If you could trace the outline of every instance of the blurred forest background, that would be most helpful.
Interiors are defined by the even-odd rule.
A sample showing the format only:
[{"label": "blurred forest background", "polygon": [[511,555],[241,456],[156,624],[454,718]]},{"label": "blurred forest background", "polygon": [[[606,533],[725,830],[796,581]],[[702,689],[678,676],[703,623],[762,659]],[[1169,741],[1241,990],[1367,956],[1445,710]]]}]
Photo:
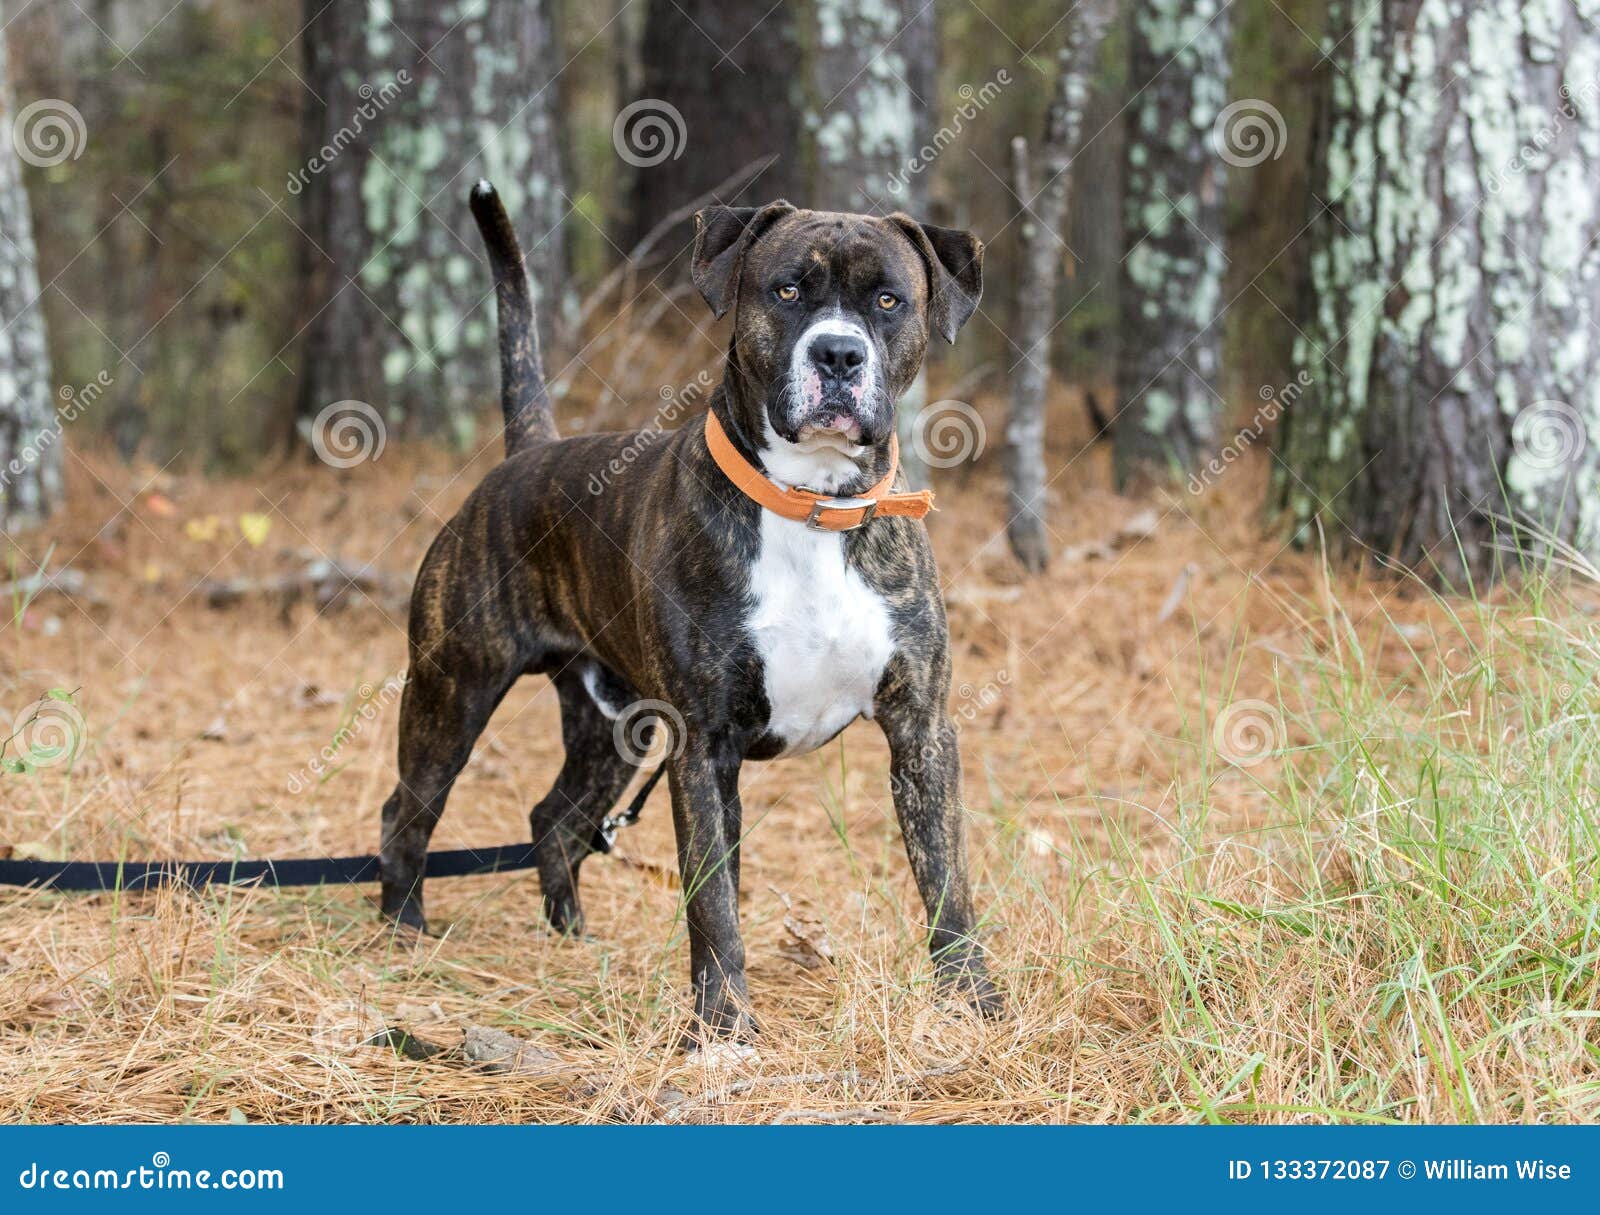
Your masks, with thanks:
[{"label": "blurred forest background", "polygon": [[[481,444],[496,372],[487,275],[463,199],[475,177],[497,181],[524,236],[540,295],[547,356],[569,429],[642,425],[664,395],[716,360],[683,266],[691,210],[713,199],[913,213],[990,241],[983,309],[956,350],[934,352],[935,396],[1009,396],[1003,428],[1013,550],[1029,570],[1048,562],[1047,380],[1078,387],[1091,434],[1112,440],[1121,487],[1172,479],[1196,492],[1263,435],[1277,452],[1266,507],[1306,541],[1317,527],[1449,582],[1496,572],[1506,552],[1596,552],[1595,203],[1600,55],[1591,23],[1565,3],[1326,5],[1315,0],[1169,0],[991,3],[986,0],[624,0],[595,6],[562,0],[267,0],[249,5],[198,0],[11,0],[5,11],[11,121],[27,203],[12,189],[6,326],[15,319],[18,401],[0,401],[0,455],[11,455],[70,401],[73,440],[111,443],[123,459],[231,474],[309,447],[315,422],[337,402],[360,401],[393,438]],[[9,525],[37,522],[60,496],[61,446],[6,482]],[[920,386],[904,411],[908,437],[928,397]]]},{"label": "blurred forest background", "polygon": [[[890,205],[991,238],[984,312],[946,359],[951,381],[982,368],[1000,384],[1018,356],[1011,341],[1020,245],[1010,173],[1012,137],[1043,132],[1061,48],[1075,19],[1061,2],[853,4],[629,0],[623,3],[409,2],[82,0],[82,4],[8,0],[6,35],[13,105],[64,98],[83,116],[80,154],[45,168],[24,162],[54,382],[81,387],[107,371],[113,383],[72,433],[105,436],[122,454],[218,472],[241,472],[293,445],[301,418],[344,396],[374,403],[399,434],[467,442],[493,398],[492,304],[464,193],[480,174],[500,185],[534,259],[553,341],[546,362],[570,377],[610,365],[584,344],[620,304],[614,290],[585,318],[578,310],[657,222],[733,177],[723,196],[758,203],[784,194],[802,205],[871,206],[874,185]],[[1229,367],[1242,384],[1279,383],[1290,368],[1296,259],[1274,258],[1305,221],[1309,86],[1319,72],[1319,2],[1236,4],[1232,91],[1272,100],[1296,135],[1287,152],[1236,178],[1225,216],[1231,256],[1227,297],[1254,281],[1228,315]],[[1080,384],[1110,383],[1116,350],[1122,161],[1128,98],[1126,21],[1118,21],[1097,51],[1067,220],[1053,346],[1056,369]],[[947,127],[937,155],[900,198],[858,172],[868,197],[849,197],[817,163],[825,116],[869,83],[862,105],[917,109],[917,149]],[[678,158],[636,167],[617,153],[613,120],[632,100],[668,99],[685,122]],[[679,273],[662,279],[676,306],[639,305],[663,347],[706,316]],[[368,267],[328,243],[343,223],[392,246]],[[308,160],[343,129],[349,142],[323,171],[308,174]],[[657,257],[681,252],[691,230],[682,220],[652,247]],[[627,387],[642,410],[654,409],[653,366]],[[820,24],[852,21],[842,65]],[[384,379],[383,355],[404,354],[403,383]],[[321,317],[334,282],[357,279]],[[379,110],[361,133],[360,106]],[[363,366],[363,340],[381,348]]]}]

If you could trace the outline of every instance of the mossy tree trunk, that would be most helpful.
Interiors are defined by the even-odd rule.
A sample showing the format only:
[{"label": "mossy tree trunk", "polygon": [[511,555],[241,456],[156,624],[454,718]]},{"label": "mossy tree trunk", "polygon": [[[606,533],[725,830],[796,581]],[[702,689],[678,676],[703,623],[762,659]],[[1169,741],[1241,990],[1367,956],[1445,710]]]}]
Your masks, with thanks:
[{"label": "mossy tree trunk", "polygon": [[306,32],[313,87],[326,99],[307,118],[308,155],[326,144],[344,149],[328,164],[324,227],[310,231],[331,264],[322,268],[324,300],[333,299],[308,331],[306,389],[315,408],[346,396],[367,401],[410,434],[446,434],[465,442],[474,412],[496,400],[498,371],[491,279],[465,197],[475,178],[493,180],[519,230],[539,305],[541,333],[547,346],[559,342],[573,310],[562,221],[570,210],[556,125],[558,53],[549,0],[386,0],[321,7]]},{"label": "mossy tree trunk", "polygon": [[7,77],[4,33],[0,30],[0,129],[8,134],[0,151],[0,292],[0,530],[9,532],[39,524],[53,511],[62,493],[63,442],[62,425],[57,415],[34,250],[31,217],[12,130],[16,111]]},{"label": "mossy tree trunk", "polygon": [[[933,7],[924,0],[813,0],[811,95],[806,117],[813,171],[807,206],[882,215],[902,211],[927,220],[929,169],[915,170],[917,150],[929,140],[932,110],[930,95],[937,69],[937,28]],[[919,375],[898,407],[901,460],[909,484],[927,485],[928,473],[915,438],[918,414],[926,405],[926,375]]]},{"label": "mossy tree trunk", "polygon": [[1214,147],[1213,128],[1228,99],[1231,22],[1228,0],[1145,0],[1132,6],[1129,36],[1129,108],[1125,139],[1124,256],[1119,292],[1121,350],[1117,378],[1118,412],[1112,433],[1118,485],[1146,477],[1187,473],[1215,446],[1219,414],[1218,378],[1222,345],[1220,314],[1224,271],[1224,208],[1227,164]]},{"label": "mossy tree trunk", "polygon": [[1538,554],[1548,536],[1600,559],[1600,247],[1600,19],[1591,6],[1511,0],[1411,0],[1377,6],[1341,4],[1329,38],[1334,64],[1328,112],[1317,142],[1324,209],[1313,222],[1308,296],[1297,357],[1313,386],[1283,418],[1276,495],[1307,539],[1314,521],[1449,585],[1498,572],[1508,548]]},{"label": "mossy tree trunk", "polygon": [[898,210],[921,217],[927,203],[927,172],[908,172],[926,126],[931,98],[914,90],[911,81],[919,73],[926,79],[932,65],[918,60],[936,56],[932,9],[920,0],[813,0],[811,95],[806,120],[814,164],[813,187],[807,203],[818,208],[882,214]]}]

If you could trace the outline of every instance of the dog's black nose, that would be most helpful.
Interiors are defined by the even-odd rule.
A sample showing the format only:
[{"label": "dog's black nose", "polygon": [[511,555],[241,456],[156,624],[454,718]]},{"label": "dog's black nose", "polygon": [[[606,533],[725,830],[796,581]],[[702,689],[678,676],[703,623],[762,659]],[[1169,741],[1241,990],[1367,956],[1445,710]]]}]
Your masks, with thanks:
[{"label": "dog's black nose", "polygon": [[810,347],[810,358],[823,377],[839,381],[850,380],[859,375],[867,357],[866,343],[860,337],[844,334],[822,334],[815,338]]}]

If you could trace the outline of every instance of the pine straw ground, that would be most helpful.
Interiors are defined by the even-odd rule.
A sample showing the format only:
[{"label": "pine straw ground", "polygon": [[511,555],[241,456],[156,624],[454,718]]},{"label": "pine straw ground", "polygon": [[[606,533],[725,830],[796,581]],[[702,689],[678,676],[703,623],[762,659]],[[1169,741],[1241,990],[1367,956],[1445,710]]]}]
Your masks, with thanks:
[{"label": "pine straw ground", "polygon": [[[393,940],[376,919],[372,888],[109,895],[0,894],[0,1115],[8,1120],[537,1121],[1572,1120],[1600,1114],[1596,1076],[1596,593],[1586,578],[1449,601],[1387,575],[1325,569],[1316,555],[1287,550],[1259,524],[1266,469],[1260,457],[1233,467],[1205,494],[1124,501],[1110,491],[1104,450],[1058,451],[1054,525],[1064,553],[1044,579],[1024,582],[1002,542],[998,453],[942,476],[933,533],[950,601],[962,746],[983,932],[1012,1015],[983,1024],[939,1003],[930,990],[923,923],[886,796],[886,747],[868,722],[812,757],[747,768],[743,912],[760,1053],[710,1068],[673,1049],[686,1023],[687,955],[664,788],[612,857],[591,858],[583,874],[592,939],[563,942],[544,929],[531,873],[432,882],[429,909],[449,932],[414,945]],[[83,858],[367,853],[392,779],[396,706],[381,689],[404,665],[399,615],[365,603],[326,613],[254,599],[216,610],[191,591],[199,577],[281,573],[295,550],[324,550],[409,575],[433,532],[487,465],[391,446],[380,461],[342,473],[296,466],[229,483],[163,476],[74,455],[69,513],[49,535],[14,539],[27,560],[83,569],[107,597],[98,607],[47,594],[12,612],[0,641],[0,703],[9,719],[50,688],[71,691],[84,743],[72,763],[0,774],[0,841],[24,855]],[[435,846],[513,843],[559,764],[558,716],[546,684],[527,680],[497,715],[456,792]],[[529,1046],[513,1072],[468,1065],[459,1048],[473,1027],[505,1030]],[[392,1027],[445,1050],[427,1061],[363,1041]],[[307,767],[344,724],[349,736],[319,783]],[[245,512],[271,520],[259,547],[238,532]]]}]

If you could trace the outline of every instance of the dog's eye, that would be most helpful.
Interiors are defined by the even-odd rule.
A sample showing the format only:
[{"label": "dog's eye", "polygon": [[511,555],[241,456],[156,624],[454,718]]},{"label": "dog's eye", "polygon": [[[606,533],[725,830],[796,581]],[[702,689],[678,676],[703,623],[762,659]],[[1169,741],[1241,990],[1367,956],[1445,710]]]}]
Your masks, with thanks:
[{"label": "dog's eye", "polygon": [[893,294],[889,292],[880,292],[877,297],[876,301],[879,308],[884,311],[892,311],[899,306],[901,301]]},{"label": "dog's eye", "polygon": [[775,295],[780,301],[788,303],[795,302],[799,297],[800,292],[796,284],[784,284],[776,288]]}]

